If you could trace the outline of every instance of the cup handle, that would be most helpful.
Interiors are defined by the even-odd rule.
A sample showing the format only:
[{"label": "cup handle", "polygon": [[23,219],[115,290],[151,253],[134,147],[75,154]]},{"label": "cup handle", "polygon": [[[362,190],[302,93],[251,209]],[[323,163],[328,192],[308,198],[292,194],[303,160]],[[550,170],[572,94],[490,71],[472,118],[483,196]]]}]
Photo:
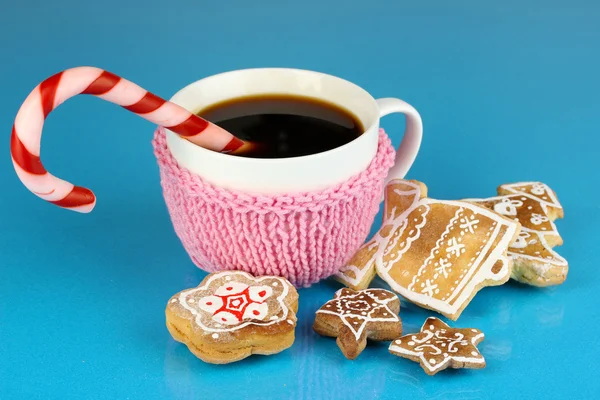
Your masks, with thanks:
[{"label": "cup handle", "polygon": [[406,174],[412,165],[418,153],[422,139],[423,126],[421,118],[419,114],[414,107],[400,99],[394,98],[382,98],[376,100],[380,111],[380,118],[392,113],[401,113],[405,115],[406,119],[406,126],[403,138],[400,145],[397,150],[394,166],[390,170],[385,181],[386,186],[391,180],[398,179],[402,179]]}]

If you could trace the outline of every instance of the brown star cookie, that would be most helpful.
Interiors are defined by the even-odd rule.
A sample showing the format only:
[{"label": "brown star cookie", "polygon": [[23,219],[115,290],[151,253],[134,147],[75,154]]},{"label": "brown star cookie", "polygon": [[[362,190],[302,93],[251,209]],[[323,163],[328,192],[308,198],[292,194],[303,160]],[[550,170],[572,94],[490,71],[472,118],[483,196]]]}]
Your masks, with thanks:
[{"label": "brown star cookie", "polygon": [[464,329],[452,328],[440,320],[434,317],[430,317],[425,321],[419,333],[406,335],[394,340],[388,349],[392,354],[418,362],[428,375],[434,375],[445,368],[469,368],[480,369],[486,366],[485,360],[476,347],[484,338],[484,334],[476,329]]},{"label": "brown star cookie", "polygon": [[383,224],[378,233],[358,251],[346,268],[342,269],[338,278],[351,286],[367,287],[375,268],[378,275],[388,283],[392,289],[411,301],[423,307],[437,311],[450,318],[456,320],[475,294],[483,287],[503,284],[510,278],[511,263],[506,254],[508,247],[518,236],[520,227],[519,223],[504,217],[482,206],[462,201],[445,201],[428,198],[426,185],[416,181],[394,180],[387,184]]},{"label": "brown star cookie", "polygon": [[400,308],[400,301],[394,293],[383,289],[371,289],[356,291],[344,288],[336,292],[334,299],[329,301],[317,311],[313,329],[319,334],[324,336],[337,337],[336,341],[345,356],[349,359],[355,359],[365,348],[367,339],[379,341],[391,340],[402,333],[402,324],[398,315]]},{"label": "brown star cookie", "polygon": [[551,248],[563,242],[553,222],[556,218],[563,218],[563,209],[554,192],[546,184],[539,182],[522,182],[502,185],[498,189],[499,196],[483,199],[475,199],[467,201],[477,202],[507,217],[512,218],[520,222],[522,229],[518,238],[509,248],[508,254],[513,261],[512,278],[520,282],[536,286],[547,286],[561,284],[566,278],[568,271],[568,262]]},{"label": "brown star cookie", "polygon": [[270,276],[256,278],[244,272],[232,271],[209,274],[198,287],[179,292],[169,300],[166,310],[166,319],[167,327],[174,339],[187,345],[190,351],[205,362],[223,364],[240,360],[254,354],[267,355],[277,353],[290,347],[294,341],[294,332],[296,325],[296,313],[298,305],[298,295],[294,287],[285,278]]}]

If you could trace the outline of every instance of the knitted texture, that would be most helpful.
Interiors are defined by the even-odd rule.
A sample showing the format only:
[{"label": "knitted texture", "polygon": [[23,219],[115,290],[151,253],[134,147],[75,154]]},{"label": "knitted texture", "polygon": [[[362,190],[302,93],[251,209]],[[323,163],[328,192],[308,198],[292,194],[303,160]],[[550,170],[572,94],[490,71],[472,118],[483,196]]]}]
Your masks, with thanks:
[{"label": "knitted texture", "polygon": [[297,287],[308,286],[334,274],[350,259],[366,238],[379,207],[382,196],[384,180],[394,161],[395,152],[387,135],[381,129],[377,153],[367,169],[343,183],[322,191],[298,194],[269,196],[249,194],[217,187],[179,165],[167,149],[164,129],[158,128],[155,133],[153,144],[159,167],[164,197],[175,231],[192,260],[199,268],[211,272],[226,270],[243,270],[257,276],[266,275],[276,275],[285,277]]}]

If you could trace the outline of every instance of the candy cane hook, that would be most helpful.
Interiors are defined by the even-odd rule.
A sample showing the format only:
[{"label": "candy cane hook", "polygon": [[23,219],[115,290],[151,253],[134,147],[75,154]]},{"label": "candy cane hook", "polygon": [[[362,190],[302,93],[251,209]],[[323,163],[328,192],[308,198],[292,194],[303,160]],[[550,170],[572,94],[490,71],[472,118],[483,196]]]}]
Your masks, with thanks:
[{"label": "candy cane hook", "polygon": [[11,155],[14,167],[19,178],[28,189],[42,199],[61,207],[84,213],[90,212],[95,206],[96,198],[91,190],[71,184],[48,173],[40,161],[40,146],[43,124],[48,114],[66,100],[79,94],[90,94],[116,104],[152,122],[162,126],[178,134],[193,143],[211,150],[227,153],[240,152],[251,145],[241,140],[219,127],[191,113],[180,106],[167,101],[116,75],[101,69],[92,67],[77,67],[60,72],[45,80],[32,91],[20,108],[13,125],[11,137]]}]

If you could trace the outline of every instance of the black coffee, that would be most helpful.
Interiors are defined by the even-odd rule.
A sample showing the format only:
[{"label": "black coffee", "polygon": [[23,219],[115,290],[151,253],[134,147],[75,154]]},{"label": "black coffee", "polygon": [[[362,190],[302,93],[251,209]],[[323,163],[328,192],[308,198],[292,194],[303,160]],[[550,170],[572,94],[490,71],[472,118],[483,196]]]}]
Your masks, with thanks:
[{"label": "black coffee", "polygon": [[352,141],[363,133],[363,128],[359,120],[348,111],[336,105],[316,99],[287,95],[259,95],[261,96],[242,97],[214,104],[196,114],[220,126],[241,139],[257,143],[258,147],[242,156],[258,158],[282,158],[303,156],[322,152],[336,148]]}]

